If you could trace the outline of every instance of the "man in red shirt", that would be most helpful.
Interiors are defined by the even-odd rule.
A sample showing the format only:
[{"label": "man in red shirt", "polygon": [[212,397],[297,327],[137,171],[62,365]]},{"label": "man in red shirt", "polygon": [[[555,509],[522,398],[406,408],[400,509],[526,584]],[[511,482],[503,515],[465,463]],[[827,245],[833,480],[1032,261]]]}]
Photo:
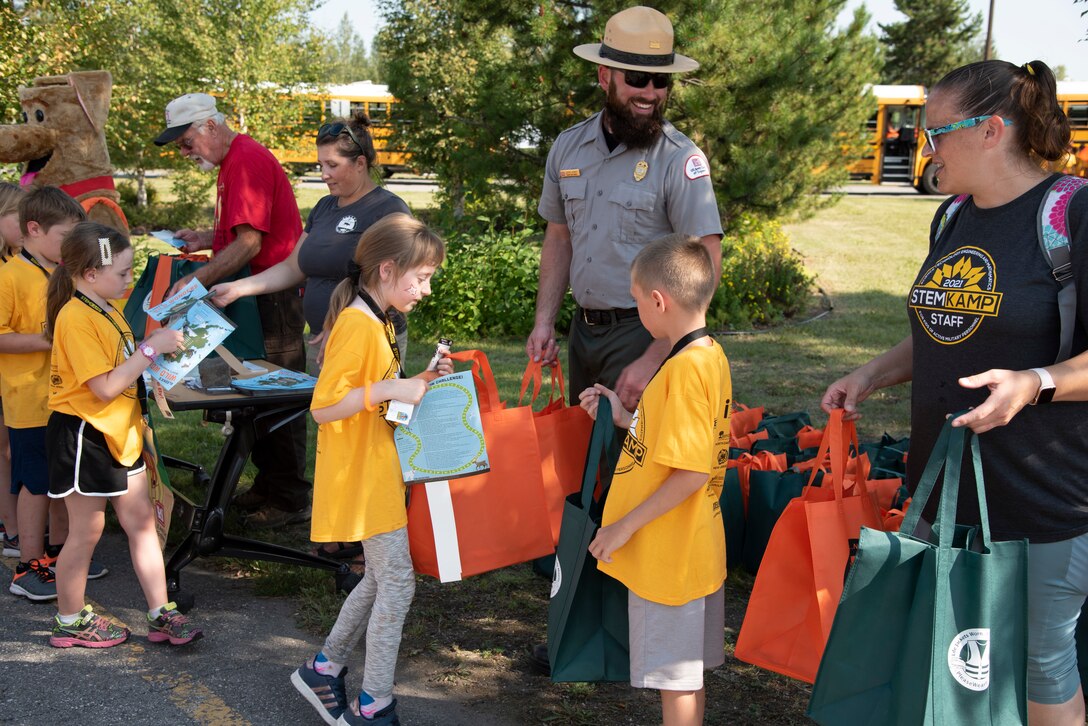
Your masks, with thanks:
[{"label": "man in red shirt", "polygon": [[[209,231],[179,230],[175,235],[186,242],[185,252],[211,249],[214,257],[194,274],[206,288],[248,266],[254,275],[288,257],[302,233],[301,219],[291,183],[276,158],[258,142],[227,127],[212,95],[194,92],[175,99],[166,108],[166,129],[154,142],[160,146],[176,141],[182,155],[198,164],[205,172],[218,168],[214,227]],[[258,470],[253,488],[236,498],[234,504],[250,512],[246,522],[253,526],[274,527],[306,521],[310,515],[310,484],[305,478],[306,423],[302,417],[270,433],[258,435],[251,457]],[[292,370],[305,370],[306,360],[303,340],[304,318],[298,289],[257,296],[268,361]],[[187,277],[176,284],[175,290],[189,281]]]}]

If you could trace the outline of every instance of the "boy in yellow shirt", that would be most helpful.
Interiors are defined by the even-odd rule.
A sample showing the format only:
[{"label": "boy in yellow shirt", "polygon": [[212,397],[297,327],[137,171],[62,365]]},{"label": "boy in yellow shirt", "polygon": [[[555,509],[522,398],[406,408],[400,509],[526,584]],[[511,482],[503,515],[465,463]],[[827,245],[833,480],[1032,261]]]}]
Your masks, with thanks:
[{"label": "boy in yellow shirt", "polygon": [[[49,411],[47,407],[51,345],[43,335],[46,316],[46,289],[50,273],[60,261],[61,241],[85,215],[79,203],[57,187],[45,187],[31,191],[20,201],[19,210],[23,249],[0,269],[0,384],[4,421],[9,430],[12,475],[11,489],[18,497],[17,507],[20,541],[20,561],[9,588],[11,593],[36,601],[57,599],[55,579],[46,556],[45,529],[50,513],[45,433]],[[54,505],[51,535],[61,542],[67,534],[67,517],[63,502]]]},{"label": "boy in yellow shirt", "polygon": [[668,339],[673,350],[645,389],[633,414],[623,409],[616,393],[599,384],[580,393],[580,404],[595,418],[599,396],[610,399],[615,425],[629,429],[602,516],[602,525],[589,548],[601,571],[624,583],[629,590],[631,686],[660,689],[664,726],[702,725],[705,706],[703,671],[724,663],[724,582],[726,574],[724,529],[719,505],[728,455],[731,384],[728,362],[720,346],[706,331],[705,314],[717,284],[709,253],[696,237],[672,234],[645,247],[633,261],[631,289],[642,323],[655,339]]}]

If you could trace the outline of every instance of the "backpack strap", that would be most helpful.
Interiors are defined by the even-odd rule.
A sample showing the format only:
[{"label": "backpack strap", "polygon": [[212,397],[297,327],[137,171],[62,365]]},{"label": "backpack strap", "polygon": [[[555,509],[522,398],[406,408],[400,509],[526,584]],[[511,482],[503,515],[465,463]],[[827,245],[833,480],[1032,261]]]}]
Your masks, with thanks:
[{"label": "backpack strap", "polygon": [[1077,293],[1072,271],[1070,248],[1071,240],[1068,215],[1069,204],[1074,194],[1088,184],[1088,179],[1067,175],[1063,175],[1056,180],[1048,190],[1038,212],[1038,243],[1051,267],[1053,277],[1060,285],[1058,296],[1060,323],[1060,343],[1058,356],[1055,362],[1062,362],[1070,357],[1076,314]]},{"label": "backpack strap", "polygon": [[934,240],[939,239],[941,235],[954,215],[970,197],[965,194],[954,198],[943,214],[937,229]]}]

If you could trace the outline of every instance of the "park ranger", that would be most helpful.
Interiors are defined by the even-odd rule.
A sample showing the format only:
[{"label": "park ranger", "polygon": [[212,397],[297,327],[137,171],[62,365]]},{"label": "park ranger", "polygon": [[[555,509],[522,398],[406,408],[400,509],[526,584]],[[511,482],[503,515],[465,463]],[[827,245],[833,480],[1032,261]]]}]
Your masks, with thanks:
[{"label": "park ranger", "polygon": [[603,110],[560,134],[549,153],[539,211],[547,222],[541,257],[535,325],[525,347],[529,358],[551,364],[557,359],[555,320],[568,286],[579,308],[570,329],[569,374],[572,404],[582,390],[597,381],[617,391],[626,409],[633,410],[643,389],[668,353],[666,341],[654,341],[640,323],[630,288],[630,264],[639,250],[651,241],[674,232],[698,236],[707,247],[720,276],[722,227],[705,155],[662,116],[675,73],[694,70],[699,63],[673,51],[673,29],[668,17],[650,8],[638,6],[621,11],[607,21],[603,43],[576,46],[574,54],[598,64],[597,78],[607,97]]},{"label": "park ranger", "polygon": [[[607,21],[603,43],[576,46],[575,55],[598,64],[597,79],[607,98],[603,110],[561,133],[550,150],[538,212],[547,222],[541,257],[535,324],[525,348],[531,360],[552,364],[558,360],[555,319],[569,286],[578,306],[570,331],[568,374],[571,403],[576,405],[580,391],[599,382],[617,392],[625,408],[633,411],[645,386],[667,356],[668,341],[655,341],[640,322],[631,289],[630,267],[635,255],[649,242],[674,232],[693,235],[705,243],[720,279],[722,227],[705,155],[662,116],[675,73],[694,70],[699,63],[673,51],[673,29],[668,17],[651,8],[636,6],[615,14]],[[551,672],[545,643],[532,647],[532,664],[543,673]]]}]

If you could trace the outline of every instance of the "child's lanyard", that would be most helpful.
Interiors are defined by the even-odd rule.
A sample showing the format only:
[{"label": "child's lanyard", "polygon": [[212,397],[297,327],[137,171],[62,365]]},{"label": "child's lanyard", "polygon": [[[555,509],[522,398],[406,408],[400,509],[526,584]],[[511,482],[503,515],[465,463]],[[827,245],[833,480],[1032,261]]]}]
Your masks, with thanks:
[{"label": "child's lanyard", "polygon": [[50,272],[44,268],[40,261],[30,254],[24,249],[20,250],[20,255],[26,260],[41,271],[48,280],[50,276]]},{"label": "child's lanyard", "polygon": [[[75,298],[106,318],[120,335],[123,347],[127,358],[135,353],[134,344],[127,338],[124,330],[109,313],[83,293],[77,290],[73,293]],[[147,415],[147,394],[142,373],[136,382],[137,388],[137,397],[139,401],[142,415]],[[130,330],[129,335],[132,335]]]},{"label": "child's lanyard", "polygon": [[399,348],[397,344],[395,330],[392,323],[386,314],[377,304],[373,298],[361,285],[355,286],[360,297],[383,325],[384,327],[386,338],[397,365],[400,378],[406,377],[401,360]]},{"label": "child's lanyard", "polygon": [[704,326],[690,332],[678,340],[657,370],[654,375],[658,373],[667,361],[676,355],[689,344],[702,337],[709,335],[708,328]]}]

